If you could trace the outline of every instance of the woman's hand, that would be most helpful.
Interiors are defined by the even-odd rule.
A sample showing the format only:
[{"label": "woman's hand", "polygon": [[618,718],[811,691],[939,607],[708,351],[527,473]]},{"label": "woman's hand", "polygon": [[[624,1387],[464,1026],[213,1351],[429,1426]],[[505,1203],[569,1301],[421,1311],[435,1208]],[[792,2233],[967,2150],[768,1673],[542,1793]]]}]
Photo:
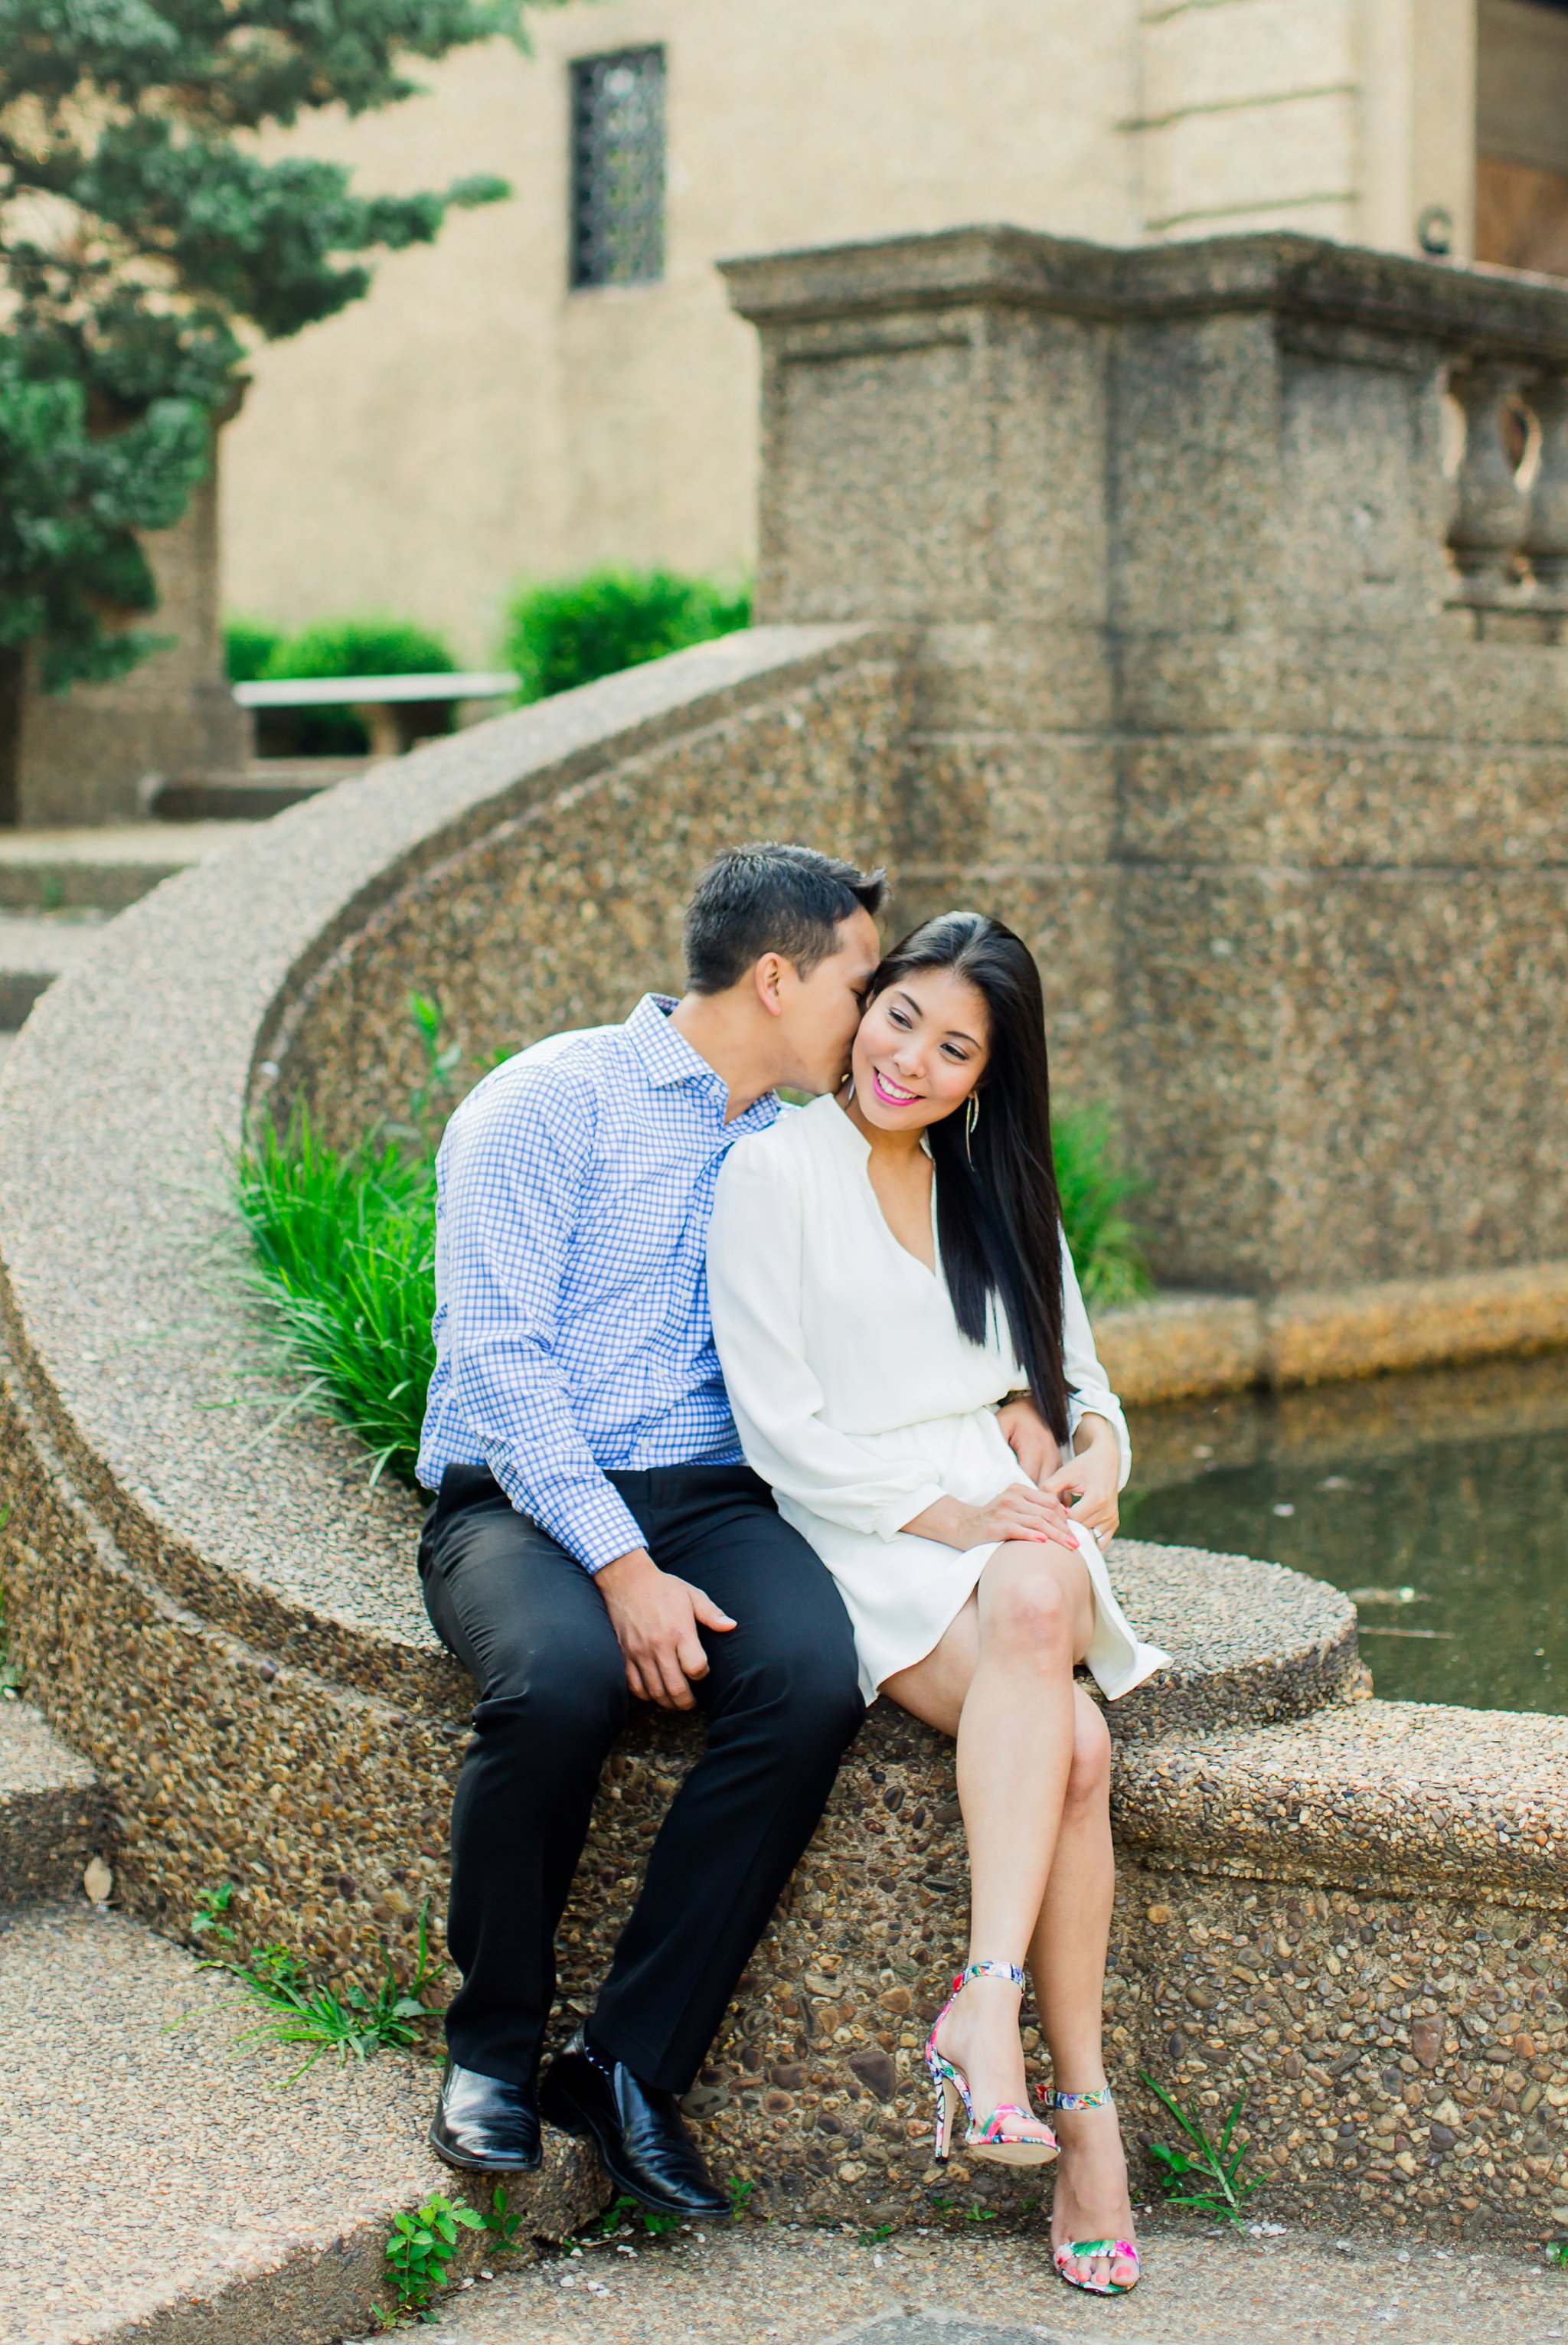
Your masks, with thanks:
[{"label": "woman's hand", "polygon": [[1066,1508],[1059,1497],[1022,1483],[1011,1483],[983,1506],[972,1505],[946,1496],[901,1528],[907,1532],[940,1541],[962,1551],[989,1543],[1013,1540],[1057,1543],[1075,1553],[1077,1544]]},{"label": "woman's hand", "polygon": [[1075,1495],[1071,1519],[1091,1530],[1103,1548],[1117,1528],[1120,1451],[1115,1427],[1104,1417],[1087,1414],[1081,1419],[1074,1436],[1074,1456],[1046,1477],[1042,1492],[1065,1499],[1070,1493]]},{"label": "woman's hand", "polygon": [[1026,1396],[1007,1401],[997,1409],[997,1423],[1028,1479],[1041,1487],[1062,1462],[1059,1444],[1031,1399]]}]

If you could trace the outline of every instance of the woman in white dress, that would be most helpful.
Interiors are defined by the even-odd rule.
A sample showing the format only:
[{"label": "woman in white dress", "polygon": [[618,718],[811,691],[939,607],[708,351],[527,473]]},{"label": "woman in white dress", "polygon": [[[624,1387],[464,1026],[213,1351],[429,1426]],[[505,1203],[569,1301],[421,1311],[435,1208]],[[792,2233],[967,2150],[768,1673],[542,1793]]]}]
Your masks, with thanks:
[{"label": "woman in white dress", "polygon": [[[1039,975],[1023,941],[986,915],[953,912],[928,923],[893,949],[873,979],[847,1090],[735,1144],[719,1177],[708,1258],[717,1347],[748,1460],[835,1575],[852,1619],[867,1700],[881,1693],[954,1737],[972,1882],[969,1959],[927,2047],[942,2157],[960,2106],[967,2112],[966,2154],[1027,2164],[1063,2156],[1053,2214],[1054,2262],[1064,2279],[1098,2293],[1124,2293],[1139,2277],[1118,2126],[1101,2062],[1101,2006],[1115,1876],[1108,1816],[1109,1740],[1100,1710],[1073,1680],[1081,1661],[1114,1700],[1166,1659],[1135,1636],[1115,1599],[1102,1558],[1130,1460],[1124,1416],[1100,1367],[1062,1228],[1050,1147],[1047,1061]],[[1031,2114],[1018,2016],[1026,1961],[1053,2065],[1052,2127]]]}]

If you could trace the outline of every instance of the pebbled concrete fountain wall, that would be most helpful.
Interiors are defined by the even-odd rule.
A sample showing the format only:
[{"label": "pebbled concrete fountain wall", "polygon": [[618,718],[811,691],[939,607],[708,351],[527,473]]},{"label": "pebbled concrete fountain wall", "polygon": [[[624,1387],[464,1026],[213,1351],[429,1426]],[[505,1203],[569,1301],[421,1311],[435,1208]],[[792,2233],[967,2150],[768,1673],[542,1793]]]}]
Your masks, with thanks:
[{"label": "pebbled concrete fountain wall", "polygon": [[[982,651],[986,692],[1013,677],[1025,712],[1044,673],[1074,677],[1094,630],[952,636],[918,601],[927,542],[911,543],[907,594],[888,624],[763,626],[440,743],[296,810],[133,908],[40,1006],[0,1071],[0,1553],[11,1638],[31,1694],[99,1771],[114,1800],[121,1894],[178,1935],[201,1888],[229,1877],[248,1940],[286,1939],[337,1976],[411,1957],[422,1903],[442,1904],[447,1812],[471,1693],[425,1625],[412,1568],[416,1504],[367,1471],[349,1436],[298,1411],[245,1311],[224,1168],[251,1114],[303,1101],[334,1137],[399,1104],[420,1075],[405,996],[435,991],[470,1064],[564,1020],[616,1016],[671,964],[674,906],[711,848],[743,832],[789,832],[898,864],[906,903],[985,874],[962,859],[966,828],[1003,801],[966,797],[974,706],[951,787],[952,838],[913,857],[940,675]],[[1539,2234],[1568,2214],[1558,1918],[1568,1885],[1568,1722],[1412,1708],[1368,1699],[1347,1599],[1273,1566],[1120,1543],[1111,1559],[1129,1606],[1177,1665],[1113,1713],[1122,1881],[1109,2014],[1112,2063],[1135,2137],[1164,2124],[1137,2078],[1144,2066],[1216,2111],[1245,2087],[1263,2210]],[[718,2170],[755,2177],[763,2202],[822,2218],[903,2220],[952,2192],[1019,2214],[1023,2186],[1003,2174],[930,2168],[918,2047],[963,1938],[963,1863],[948,1746],[879,1707],[691,2098]],[[640,1721],[608,1769],[563,1948],[561,2028],[585,2005],[696,1729]],[[1039,476],[1038,324],[990,340],[944,290],[902,334],[934,383],[923,428],[935,446],[950,393],[972,421],[976,348],[998,352],[996,431]],[[1089,905],[1055,979],[1089,1018],[1063,1051],[1085,1079],[1098,1067],[1111,888],[1079,889],[1045,859],[1036,898],[1054,937]],[[932,544],[968,562],[1012,531],[1018,560],[1060,554],[1004,497],[972,510],[956,476]],[[871,421],[903,360],[834,375],[853,354],[835,324],[812,399]],[[1018,843],[1090,802],[1036,795],[1037,766],[997,750]],[[842,481],[843,575],[853,588],[866,513],[895,480]],[[910,307],[899,279],[879,316]]]}]

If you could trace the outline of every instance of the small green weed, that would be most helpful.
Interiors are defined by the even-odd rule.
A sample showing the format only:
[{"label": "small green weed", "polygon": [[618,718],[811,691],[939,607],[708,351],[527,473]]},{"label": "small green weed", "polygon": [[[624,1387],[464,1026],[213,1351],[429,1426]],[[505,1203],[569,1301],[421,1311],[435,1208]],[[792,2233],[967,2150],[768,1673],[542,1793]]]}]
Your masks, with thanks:
[{"label": "small green weed", "polygon": [[216,1943],[231,1945],[237,1943],[237,1933],[227,1918],[235,1894],[233,1883],[226,1882],[219,1887],[205,1889],[199,1896],[197,1909],[190,1921],[189,1931],[193,1937],[210,1938]]},{"label": "small green weed", "polygon": [[633,2220],[638,2220],[647,2233],[655,2237],[661,2236],[679,2228],[680,2218],[676,2215],[647,2208],[626,2194],[616,2199],[601,2218],[597,2226],[600,2237],[611,2237]]},{"label": "small green weed", "polygon": [[1558,2269],[1568,2269],[1568,2231],[1558,2231],[1548,2238],[1546,2253],[1548,2263]]},{"label": "small green weed", "polygon": [[483,2218],[468,2207],[454,2204],[442,2194],[434,2194],[412,2215],[401,2211],[394,2216],[392,2234],[386,2244],[385,2256],[390,2276],[397,2291],[400,2310],[421,2314],[427,2309],[436,2290],[446,2285],[460,2228],[476,2232],[489,2228]]},{"label": "small green weed", "polygon": [[756,2188],[754,2179],[731,2177],[727,2186],[731,2203],[732,2214],[738,2219],[752,2212],[750,2205]]},{"label": "small green weed", "polygon": [[423,1078],[410,1097],[409,1120],[412,1137],[425,1152],[433,1154],[441,1133],[430,1130],[432,1116],[437,1113],[443,1126],[454,1105],[454,1078],[463,1054],[459,1042],[443,1041],[443,1014],[438,1001],[416,991],[408,996],[407,1010],[424,1048],[426,1065]]},{"label": "small green weed", "polygon": [[484,2228],[491,2235],[493,2246],[497,2252],[514,2250],[520,2246],[517,2235],[521,2228],[522,2216],[509,2212],[508,2194],[504,2183],[496,2183],[492,2197],[491,2209],[484,2216]]},{"label": "small green weed", "polygon": [[881,2244],[892,2235],[894,2227],[890,2221],[875,2227],[862,2229],[858,2233],[858,2242],[861,2247],[872,2248]]},{"label": "small green weed", "polygon": [[[208,1957],[208,1965],[234,1975],[265,2015],[240,2033],[239,2042],[257,2040],[312,2047],[286,2081],[292,2082],[323,2056],[335,2051],[342,2061],[365,2058],[383,2048],[410,2049],[420,2044],[422,2028],[439,2015],[422,2000],[429,1973],[428,1899],[421,1910],[415,1974],[405,1988],[398,1979],[390,1954],[383,1949],[383,1974],[373,1992],[351,1979],[341,1995],[330,1985],[312,1985],[300,1958],[281,1944],[266,1944],[240,1962],[227,1953]],[[232,1883],[203,1893],[189,1926],[192,1934],[229,1948],[238,1944],[237,1934],[228,1919],[233,1897]]]},{"label": "small green weed", "polygon": [[1187,2206],[1229,2223],[1238,2219],[1246,2198],[1259,2186],[1258,2179],[1242,2179],[1240,2169],[1248,2153],[1247,2144],[1232,2149],[1232,2139],[1245,2100],[1245,2091],[1238,2094],[1227,2115],[1217,2144],[1211,2139],[1196,2111],[1184,2111],[1175,2098],[1146,2072],[1140,2072],[1143,2080],[1186,2135],[1191,2148],[1149,2145],[1149,2154],[1158,2167],[1161,2190],[1169,2204]]},{"label": "small green weed", "polygon": [[[15,1699],[20,1688],[20,1673],[18,1668],[7,1656],[6,1629],[4,1590],[0,1587],[0,1698]],[[10,1518],[12,1506],[8,1501],[0,1510],[0,1531],[5,1528]]]},{"label": "small green weed", "polygon": [[935,2211],[951,2220],[976,2224],[997,2220],[995,2210],[984,2208],[978,2200],[966,2209],[945,2198],[936,2198],[931,2202]]}]

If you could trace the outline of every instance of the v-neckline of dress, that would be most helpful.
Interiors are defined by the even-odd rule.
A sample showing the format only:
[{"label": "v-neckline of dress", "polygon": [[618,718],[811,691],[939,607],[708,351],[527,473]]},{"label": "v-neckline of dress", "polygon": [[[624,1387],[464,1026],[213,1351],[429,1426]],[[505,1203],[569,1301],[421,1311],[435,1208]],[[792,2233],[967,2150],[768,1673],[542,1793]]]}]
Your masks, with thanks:
[{"label": "v-neckline of dress", "polygon": [[939,1286],[942,1283],[936,1209],[936,1171],[928,1139],[922,1132],[920,1144],[933,1165],[929,1203],[933,1262],[928,1264],[910,1250],[893,1230],[870,1177],[871,1144],[836,1098],[829,1095],[824,1102],[859,1150],[859,1163],[871,1205],[883,1232],[897,1253]]}]

